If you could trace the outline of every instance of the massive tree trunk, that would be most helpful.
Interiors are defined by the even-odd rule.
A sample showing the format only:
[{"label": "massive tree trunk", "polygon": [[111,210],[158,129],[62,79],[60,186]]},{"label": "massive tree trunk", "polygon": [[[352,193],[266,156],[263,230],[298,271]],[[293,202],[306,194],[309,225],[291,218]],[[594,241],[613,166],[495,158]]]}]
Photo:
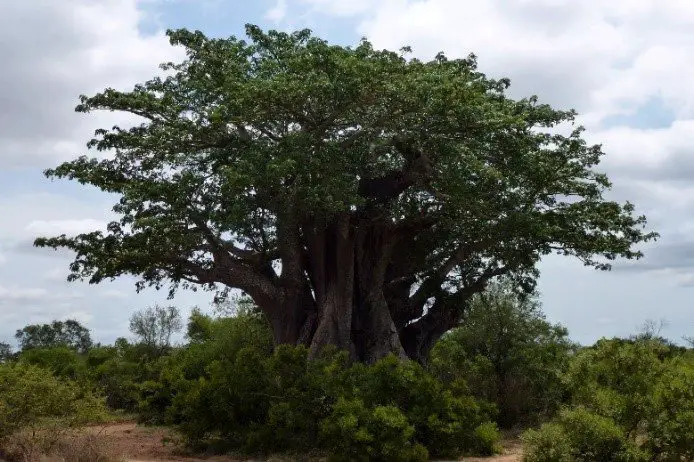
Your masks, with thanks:
[{"label": "massive tree trunk", "polygon": [[302,344],[309,347],[310,357],[316,357],[327,345],[348,351],[352,360],[371,363],[390,354],[402,359],[409,359],[425,363],[431,350],[439,338],[458,323],[462,307],[470,296],[484,284],[460,290],[455,298],[441,290],[443,279],[454,263],[452,259],[447,260],[440,270],[418,283],[409,266],[421,264],[413,255],[416,251],[406,231],[391,223],[345,213],[330,220],[311,219],[282,229],[280,235],[283,240],[283,266],[276,298],[264,298],[259,304],[268,318],[276,344]]},{"label": "massive tree trunk", "polygon": [[353,337],[358,346],[358,358],[362,361],[373,362],[391,353],[405,360],[406,355],[399,338],[399,333],[391,316],[384,292],[385,276],[397,238],[389,226],[362,223],[357,232],[355,246],[355,265],[357,276],[355,280],[355,305],[353,309]]},{"label": "massive tree trunk", "polygon": [[317,222],[303,223],[302,229],[305,258],[303,258],[305,284],[300,291],[297,285],[287,282],[279,300],[266,302],[261,307],[268,317],[276,344],[303,344],[309,347],[311,356],[316,357],[327,345],[348,351],[352,359],[371,363],[391,353],[404,360],[407,356],[400,339],[400,333],[391,315],[384,291],[384,282],[387,269],[396,239],[390,228],[364,223],[354,223],[350,215],[346,214],[328,224]]},{"label": "massive tree trunk", "polygon": [[349,216],[345,214],[333,223],[326,226],[315,226],[309,232],[308,247],[311,261],[310,265],[317,310],[317,326],[310,343],[311,356],[317,355],[325,346],[332,345],[349,352],[353,358],[356,354],[354,343],[351,337],[354,276],[354,231],[350,228]]}]

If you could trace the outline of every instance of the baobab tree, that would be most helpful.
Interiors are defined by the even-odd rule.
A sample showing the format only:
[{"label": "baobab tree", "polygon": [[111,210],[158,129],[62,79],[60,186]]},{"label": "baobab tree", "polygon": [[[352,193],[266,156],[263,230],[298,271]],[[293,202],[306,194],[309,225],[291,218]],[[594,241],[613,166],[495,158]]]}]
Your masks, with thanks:
[{"label": "baobab tree", "polygon": [[[603,153],[583,140],[581,127],[572,127],[575,111],[556,110],[532,97],[516,100],[505,95],[510,81],[490,79],[477,69],[475,57],[448,59],[443,53],[428,61],[408,58],[408,51],[377,51],[366,39],[354,47],[334,46],[304,30],[289,34],[246,26],[249,40],[208,38],[199,31],[169,30],[171,45],[184,47],[188,56],[181,62],[163,64],[168,76],[154,78],[126,92],[109,89],[90,97],[82,96],[76,111],[119,110],[142,118],[140,126],[97,130],[88,147],[114,154],[105,158],[82,157],[46,171],[47,177],[72,179],[121,196],[113,210],[121,216],[106,231],[37,239],[36,246],[71,249],[77,253],[68,279],[87,279],[93,283],[127,274],[139,276],[138,288],[167,286],[172,293],[181,287],[234,288],[249,294],[266,316],[277,344],[306,344],[313,354],[329,344],[349,351],[354,359],[369,362],[390,353],[423,361],[438,338],[458,323],[472,295],[484,290],[488,282],[501,275],[530,291],[538,275],[536,265],[542,256],[553,253],[576,257],[588,266],[609,270],[611,260],[640,258],[636,245],[655,237],[631,204],[607,200],[603,194],[612,186],[605,175],[594,169]],[[557,126],[570,126],[563,135]]]}]

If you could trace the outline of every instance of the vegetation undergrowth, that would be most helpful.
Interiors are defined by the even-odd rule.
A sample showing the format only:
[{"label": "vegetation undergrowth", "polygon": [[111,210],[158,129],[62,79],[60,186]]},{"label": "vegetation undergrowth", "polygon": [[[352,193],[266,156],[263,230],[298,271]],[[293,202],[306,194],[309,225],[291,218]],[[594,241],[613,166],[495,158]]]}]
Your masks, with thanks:
[{"label": "vegetation undergrowth", "polygon": [[554,420],[524,434],[526,462],[555,461],[683,461],[694,460],[694,361],[692,352],[657,338],[634,338],[630,339],[602,339],[593,346],[581,350],[571,362],[570,367],[563,379],[571,395],[571,400]]},{"label": "vegetation undergrowth", "polygon": [[[240,455],[301,454],[327,455],[333,460],[419,460],[499,453],[500,429],[529,429],[523,435],[525,461],[680,461],[694,458],[694,353],[650,334],[624,339],[604,339],[587,348],[571,343],[565,328],[546,321],[536,298],[518,297],[509,285],[499,284],[472,301],[463,324],[443,337],[425,366],[390,355],[370,365],[351,361],[347,353],[328,348],[312,360],[306,347],[282,346],[275,348],[264,316],[245,298],[231,311],[218,304],[216,316],[194,310],[187,323],[186,343],[173,346],[169,330],[181,325],[169,308],[148,329],[162,332],[135,333],[135,341],[119,339],[112,345],[91,344],[82,351],[68,337],[52,344],[33,340],[31,332],[47,333],[46,329],[21,330],[30,347],[5,356],[0,365],[0,447],[6,459],[29,461],[42,454],[90,454],[64,460],[109,460],[108,452],[95,439],[75,438],[70,430],[86,423],[135,417],[141,424],[175,426],[189,450]],[[84,332],[76,328],[85,344]]]}]

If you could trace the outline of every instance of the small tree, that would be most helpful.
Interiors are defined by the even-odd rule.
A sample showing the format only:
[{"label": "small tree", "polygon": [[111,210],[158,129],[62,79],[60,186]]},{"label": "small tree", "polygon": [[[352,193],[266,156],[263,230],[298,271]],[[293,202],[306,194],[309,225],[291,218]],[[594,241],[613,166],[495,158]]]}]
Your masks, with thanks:
[{"label": "small tree", "polygon": [[80,353],[86,353],[92,346],[90,331],[76,320],[56,321],[46,324],[41,324],[28,325],[21,329],[16,331],[15,337],[19,344],[22,351],[30,349],[41,348],[51,348],[65,346],[76,350]]},{"label": "small tree", "polygon": [[[19,363],[0,367],[0,460],[4,460],[2,456],[12,456],[7,460],[38,460],[38,454],[51,449],[70,428],[101,420],[106,416],[102,401],[73,381],[58,379],[50,370],[32,365]],[[9,454],[2,454],[9,446],[12,450]]]},{"label": "small tree", "polygon": [[163,307],[156,305],[135,313],[131,316],[129,327],[131,332],[138,338],[139,342],[149,347],[155,351],[161,352],[167,349],[171,346],[171,338],[173,334],[178,332],[182,329],[183,325],[179,311],[176,307],[172,306]]},{"label": "small tree", "polygon": [[513,426],[523,419],[535,420],[556,410],[561,403],[564,393],[559,375],[567,369],[571,355],[576,347],[569,339],[567,329],[560,325],[551,323],[546,320],[537,296],[519,296],[508,282],[499,282],[491,285],[487,291],[476,296],[463,316],[461,325],[445,335],[433,351],[430,367],[443,378],[450,380],[463,378],[477,396],[496,403],[500,411],[499,423],[504,426]]},{"label": "small tree", "polygon": [[13,358],[14,355],[12,346],[9,344],[4,342],[0,342],[0,363],[4,363],[8,361]]}]

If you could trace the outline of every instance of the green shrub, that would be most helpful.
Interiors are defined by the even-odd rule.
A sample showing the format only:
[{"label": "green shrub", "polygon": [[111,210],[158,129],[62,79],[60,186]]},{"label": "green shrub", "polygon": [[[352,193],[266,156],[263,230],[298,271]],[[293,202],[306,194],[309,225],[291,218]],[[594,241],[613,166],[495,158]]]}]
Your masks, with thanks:
[{"label": "green shrub", "polygon": [[75,349],[64,346],[58,346],[50,348],[34,348],[23,351],[19,357],[20,362],[27,364],[39,366],[46,369],[50,369],[56,376],[77,380],[83,379],[86,372],[86,368],[84,360]]},{"label": "green shrub", "polygon": [[138,382],[143,379],[142,374],[143,368],[142,364],[119,357],[113,357],[100,364],[94,369],[90,371],[91,378],[94,384],[100,388],[105,396],[107,406],[112,409],[131,411],[135,411],[138,405],[139,395]]},{"label": "green shrub", "polygon": [[571,443],[574,456],[581,460],[608,462],[619,460],[622,451],[626,445],[626,437],[624,432],[612,419],[595,414],[583,408],[579,407],[574,409],[561,411],[558,421],[562,426]]},{"label": "green shrub", "polygon": [[[173,397],[167,413],[170,422],[177,423],[191,445],[211,444],[224,449],[241,449],[247,453],[303,452],[315,449],[316,439],[324,442],[323,450],[337,452],[345,444],[356,451],[368,446],[372,458],[412,460],[421,456],[423,447],[429,448],[433,456],[455,456],[465,453],[490,454],[498,449],[499,432],[489,421],[490,410],[469,396],[447,388],[417,364],[387,357],[370,366],[359,364],[348,365],[347,354],[327,351],[321,358],[309,361],[307,348],[283,345],[272,354],[254,347],[240,348],[235,356],[213,361],[203,368],[205,374],[195,379],[181,372],[176,379],[148,385],[151,400],[165,389]],[[347,440],[336,439],[341,423],[357,419],[358,427],[342,429],[353,432]],[[363,435],[372,435],[373,440],[360,440]],[[201,349],[206,341],[195,346]]]},{"label": "green shrub", "polygon": [[501,452],[500,438],[500,434],[495,422],[486,422],[479,425],[473,432],[472,452],[478,455],[489,456]]},{"label": "green shrub", "polygon": [[598,341],[595,345],[580,352],[572,362],[565,377],[565,382],[572,395],[572,399],[575,404],[587,407],[599,414],[612,418],[630,434],[637,431],[648,413],[649,401],[655,385],[666,370],[667,364],[662,360],[667,356],[668,346],[653,340],[632,341],[611,339]]},{"label": "green shrub", "polygon": [[413,442],[414,429],[400,409],[393,406],[379,406],[368,409],[360,399],[348,400],[340,398],[334,406],[331,414],[321,422],[321,435],[323,446],[328,449],[332,460],[395,461],[428,461],[428,453],[422,445]]},{"label": "green shrub", "polygon": [[524,449],[523,462],[573,462],[573,450],[571,442],[566,434],[562,425],[555,423],[546,423],[536,430],[532,429],[525,432],[522,436],[522,440],[524,444]]},{"label": "green shrub", "polygon": [[612,419],[592,413],[584,408],[579,407],[569,410],[563,410],[555,421],[543,425],[537,430],[527,430],[522,437],[524,444],[524,462],[571,462],[575,461],[596,462],[645,462],[653,460],[651,454],[646,450],[637,446]]},{"label": "green shrub", "polygon": [[668,368],[655,385],[650,404],[650,408],[646,426],[646,431],[648,436],[647,445],[655,454],[661,454],[665,460],[694,460],[694,365],[681,361],[673,360],[668,363]]},{"label": "green shrub", "polygon": [[[651,338],[602,340],[580,352],[573,361],[565,378],[575,406],[589,409],[593,416],[611,420],[612,425],[623,429],[622,460],[650,460],[648,454],[658,454],[658,460],[669,460],[692,459],[694,455],[694,402],[694,367],[686,351],[661,340]],[[579,427],[565,430],[574,437],[583,430]],[[594,429],[597,422],[593,421],[590,427]],[[586,439],[593,439],[596,435],[588,435]],[[608,428],[604,420],[602,430]]]},{"label": "green shrub", "polygon": [[[155,361],[140,362],[139,369],[150,372],[134,375],[129,371],[119,376],[136,386],[139,399],[137,406],[140,422],[174,424],[179,428],[190,446],[240,451],[248,454],[289,453],[304,453],[315,450],[337,453],[334,445],[345,444],[352,448],[361,447],[360,435],[368,434],[374,437],[369,450],[370,458],[415,460],[427,457],[426,447],[436,457],[458,456],[465,453],[490,454],[498,450],[499,432],[490,421],[495,406],[475,400],[460,381],[443,382],[416,363],[387,357],[372,365],[350,364],[347,353],[325,348],[319,358],[308,361],[308,348],[283,345],[274,350],[269,329],[261,314],[253,310],[246,310],[229,318],[213,318],[196,311],[191,316],[188,326],[189,345]],[[350,439],[336,441],[337,425],[346,409],[339,408],[361,402],[354,414],[359,424]],[[109,376],[107,368],[136,364],[128,358],[129,349],[121,345],[119,354],[98,364],[101,380]],[[317,448],[316,441],[322,441],[324,445]]]},{"label": "green shrub", "polygon": [[567,369],[571,356],[577,347],[569,340],[566,328],[546,321],[537,297],[520,297],[514,291],[514,287],[506,283],[495,283],[483,294],[475,296],[466,311],[464,321],[460,326],[445,334],[432,351],[428,367],[431,372],[442,381],[449,383],[462,379],[466,382],[471,393],[478,399],[495,403],[498,410],[497,423],[506,429],[521,424],[535,423],[552,416],[566,400],[566,391],[561,380],[561,374]]},{"label": "green shrub", "polygon": [[23,458],[30,459],[36,446],[40,444],[49,445],[57,441],[67,428],[86,423],[102,420],[105,416],[105,409],[102,402],[75,382],[56,378],[50,370],[27,364],[0,365],[0,453],[11,438],[20,433],[24,436],[21,448]]},{"label": "green shrub", "polygon": [[[494,451],[493,445],[477,439],[475,432],[478,426],[488,421],[492,411],[490,407],[480,403],[468,395],[455,395],[433,376],[416,363],[410,361],[404,362],[391,355],[370,366],[355,364],[350,370],[352,388],[344,391],[364,400],[366,406],[392,405],[402,410],[415,428],[415,439],[430,450],[433,457],[450,457],[469,452],[475,452],[478,447],[484,453]],[[490,426],[480,436],[487,440],[494,440],[493,431]],[[495,436],[498,442],[498,431]]]}]

